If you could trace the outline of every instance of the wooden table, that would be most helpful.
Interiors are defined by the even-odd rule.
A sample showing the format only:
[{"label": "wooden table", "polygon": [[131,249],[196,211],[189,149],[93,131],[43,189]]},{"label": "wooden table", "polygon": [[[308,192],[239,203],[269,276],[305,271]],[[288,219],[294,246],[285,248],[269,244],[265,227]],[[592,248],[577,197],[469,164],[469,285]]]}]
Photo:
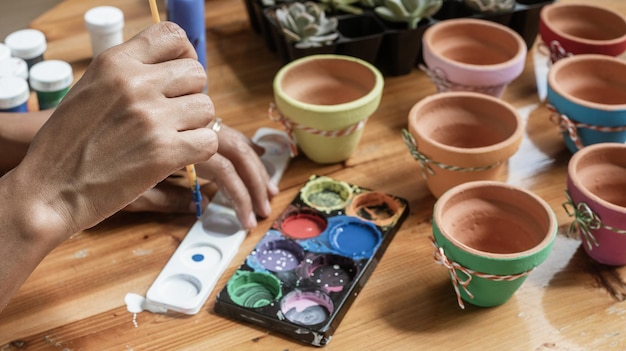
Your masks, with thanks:
[{"label": "wooden table", "polygon": [[[219,290],[311,174],[320,174],[404,197],[410,202],[410,215],[389,246],[380,263],[346,315],[327,350],[626,350],[626,306],[622,301],[626,293],[626,269],[601,266],[588,259],[578,239],[566,234],[572,220],[563,209],[566,169],[571,154],[566,150],[556,127],[548,121],[548,111],[538,100],[530,54],[524,74],[512,83],[502,98],[523,111],[527,125],[525,138],[501,180],[535,192],[549,203],[558,217],[560,231],[549,259],[533,272],[509,302],[496,308],[458,307],[447,270],[435,264],[432,257],[430,217],[435,199],[429,194],[416,163],[410,155],[399,133],[406,123],[409,109],[420,99],[436,92],[425,74],[417,69],[405,76],[386,78],[382,103],[366,127],[359,148],[347,162],[333,165],[316,165],[301,155],[292,161],[280,184],[281,194],[273,199],[273,214],[248,235],[238,253],[216,286]],[[52,252],[33,273],[0,316],[0,350],[300,350],[309,348],[277,333],[217,316],[213,311],[216,289],[197,315],[139,313],[135,319],[126,309],[124,297],[129,291],[144,295],[195,220],[192,215],[119,214],[91,229],[78,234]],[[250,28],[242,0],[208,0],[206,4],[209,92],[223,121],[250,136],[261,126],[280,127],[266,117],[269,103],[273,100],[271,82],[282,62]],[[89,8],[104,4],[116,5],[125,11],[127,39],[151,23],[148,0],[67,0],[34,21],[31,26],[44,31],[50,43],[46,58],[70,61],[78,78],[90,61],[91,50],[81,15]],[[626,3],[622,0],[586,1],[603,4],[626,14]]]}]

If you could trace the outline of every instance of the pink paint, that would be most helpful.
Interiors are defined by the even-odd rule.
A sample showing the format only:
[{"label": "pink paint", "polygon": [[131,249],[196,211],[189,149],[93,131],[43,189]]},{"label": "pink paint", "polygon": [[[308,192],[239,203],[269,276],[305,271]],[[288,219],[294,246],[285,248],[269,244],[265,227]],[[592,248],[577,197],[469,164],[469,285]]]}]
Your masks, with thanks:
[{"label": "pink paint", "polygon": [[321,234],[326,228],[327,224],[324,218],[317,215],[308,213],[297,213],[284,219],[281,225],[282,231],[289,236],[296,239],[306,239],[315,237]]}]

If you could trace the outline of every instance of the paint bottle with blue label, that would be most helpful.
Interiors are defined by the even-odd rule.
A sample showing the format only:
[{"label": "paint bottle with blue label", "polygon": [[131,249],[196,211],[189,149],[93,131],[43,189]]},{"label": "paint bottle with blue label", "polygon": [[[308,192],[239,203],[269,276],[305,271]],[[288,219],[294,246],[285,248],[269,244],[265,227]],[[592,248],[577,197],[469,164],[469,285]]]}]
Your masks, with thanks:
[{"label": "paint bottle with blue label", "polygon": [[4,44],[11,48],[12,56],[21,58],[25,60],[29,68],[29,69],[37,63],[43,61],[45,52],[47,48],[47,42],[45,36],[41,31],[34,29],[23,29],[11,33],[6,38]]},{"label": "paint bottle with blue label", "polygon": [[67,93],[73,81],[73,71],[71,65],[64,61],[58,60],[45,60],[34,65],[29,72],[29,79],[31,87],[36,93],[40,111],[56,107]]},{"label": "paint bottle with blue label", "polygon": [[177,23],[186,33],[188,38],[194,47],[196,51],[199,60],[206,71],[206,41],[205,10],[205,4],[204,0],[167,0],[167,19],[172,22]]},{"label": "paint bottle with blue label", "polygon": [[28,112],[27,104],[30,94],[28,83],[25,79],[13,76],[8,76],[4,77],[0,77],[0,111],[5,112]]}]

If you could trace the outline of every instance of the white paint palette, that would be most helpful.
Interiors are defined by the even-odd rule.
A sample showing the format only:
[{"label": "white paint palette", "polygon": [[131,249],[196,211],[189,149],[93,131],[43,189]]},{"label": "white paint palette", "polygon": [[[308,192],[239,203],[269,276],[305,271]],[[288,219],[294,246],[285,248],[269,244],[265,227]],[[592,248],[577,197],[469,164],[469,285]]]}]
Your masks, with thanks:
[{"label": "white paint palette", "polygon": [[[170,310],[190,315],[198,313],[214,288],[217,281],[236,253],[247,234],[247,230],[242,228],[228,200],[218,192],[203,214],[194,224],[147,292],[146,304],[161,311]],[[289,138],[285,132],[268,128],[260,128],[251,139],[256,143],[265,148],[265,153],[260,157],[267,169],[273,183],[277,185],[287,166],[290,156]]]}]

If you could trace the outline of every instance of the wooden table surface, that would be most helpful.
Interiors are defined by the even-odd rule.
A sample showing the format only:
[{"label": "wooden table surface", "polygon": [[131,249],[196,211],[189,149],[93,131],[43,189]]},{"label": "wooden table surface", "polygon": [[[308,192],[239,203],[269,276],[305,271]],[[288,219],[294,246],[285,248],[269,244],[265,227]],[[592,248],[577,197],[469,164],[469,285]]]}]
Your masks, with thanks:
[{"label": "wooden table surface", "polygon": [[[527,125],[525,138],[518,152],[512,157],[501,180],[535,192],[550,204],[559,220],[559,233],[549,259],[534,271],[509,302],[495,308],[480,308],[469,305],[463,310],[459,309],[447,270],[436,264],[432,257],[430,217],[435,199],[429,194],[416,163],[410,155],[400,135],[407,122],[408,110],[420,99],[436,91],[424,73],[417,69],[404,76],[386,78],[382,103],[365,128],[363,138],[353,156],[344,163],[318,166],[301,155],[292,161],[280,184],[281,194],[272,200],[273,214],[250,233],[200,312],[194,315],[138,313],[135,326],[123,300],[128,292],[144,295],[195,220],[192,215],[118,214],[93,228],[80,233],[57,248],[38,267],[0,316],[0,350],[300,350],[314,347],[297,343],[280,334],[218,316],[213,311],[215,295],[311,174],[319,174],[404,197],[410,202],[410,213],[326,349],[337,350],[626,350],[626,283],[626,269],[606,267],[589,260],[582,248],[579,239],[566,234],[572,220],[560,206],[565,200],[566,167],[571,154],[566,150],[556,126],[548,121],[548,112],[537,96],[531,54],[523,74],[510,85],[502,98],[522,111]],[[265,47],[262,38],[251,30],[242,0],[208,0],[206,4],[209,93],[215,102],[217,113],[226,123],[250,136],[260,127],[280,127],[267,118],[268,104],[273,101],[271,81],[283,62]],[[78,78],[90,62],[91,51],[82,16],[91,7],[107,4],[122,8],[126,17],[126,39],[151,23],[148,0],[67,0],[35,20],[31,26],[44,31],[50,43],[45,57],[71,62]],[[624,0],[587,0],[626,13]]]}]

